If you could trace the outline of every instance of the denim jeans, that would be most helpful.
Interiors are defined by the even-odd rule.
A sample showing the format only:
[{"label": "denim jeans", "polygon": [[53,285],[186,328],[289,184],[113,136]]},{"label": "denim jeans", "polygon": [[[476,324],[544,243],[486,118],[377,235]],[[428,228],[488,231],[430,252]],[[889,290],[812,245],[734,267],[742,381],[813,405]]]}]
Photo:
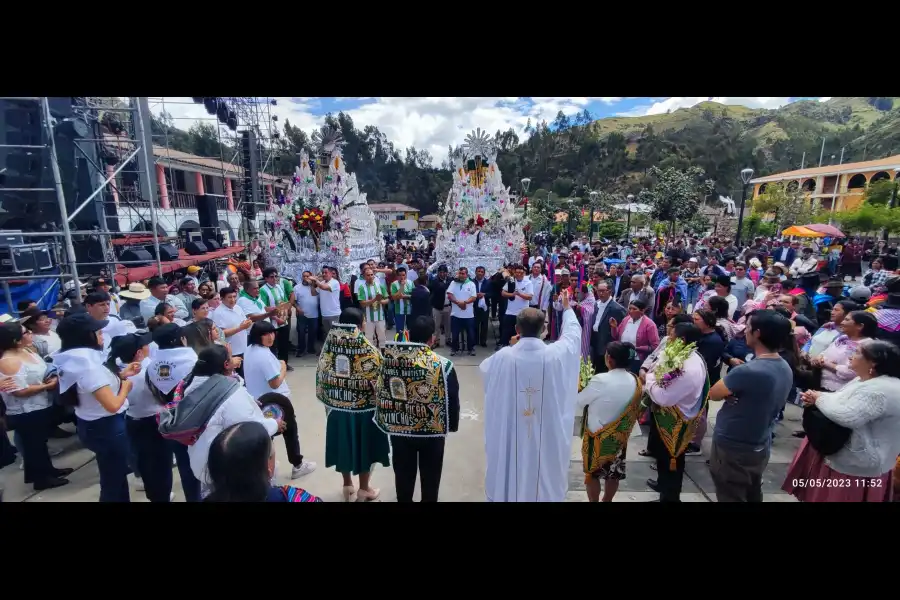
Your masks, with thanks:
[{"label": "denim jeans", "polygon": [[172,462],[174,454],[181,479],[182,489],[187,502],[200,502],[200,483],[192,472],[186,446],[176,441],[164,439],[159,433],[156,416],[140,419],[127,418],[126,425],[128,436],[136,450],[138,466],[141,472],[146,496],[150,502],[169,502],[173,485]]},{"label": "denim jeans", "polygon": [[475,341],[475,321],[474,317],[470,318],[451,317],[452,349],[455,352],[460,351],[459,336],[460,332],[465,331],[467,348],[470,352],[474,351]]},{"label": "denim jeans", "polygon": [[100,502],[130,502],[129,488],[127,476],[130,471],[128,465],[130,447],[125,425],[125,414],[122,413],[90,421],[77,418],[78,436],[83,445],[95,454],[100,480]]},{"label": "denim jeans", "polygon": [[47,444],[49,433],[55,425],[53,407],[21,414],[7,416],[8,425],[15,430],[16,446],[21,453],[24,464],[24,478],[26,482],[35,483],[41,483],[54,476],[54,467],[51,461]]},{"label": "denim jeans", "polygon": [[410,315],[397,313],[394,315],[394,319],[397,333],[402,333],[407,326],[407,317]]},{"label": "denim jeans", "polygon": [[318,330],[319,316],[312,317],[308,317],[304,315],[299,315],[297,321],[298,342],[297,343],[297,353],[302,354],[308,352],[311,354],[316,354],[316,342]]}]

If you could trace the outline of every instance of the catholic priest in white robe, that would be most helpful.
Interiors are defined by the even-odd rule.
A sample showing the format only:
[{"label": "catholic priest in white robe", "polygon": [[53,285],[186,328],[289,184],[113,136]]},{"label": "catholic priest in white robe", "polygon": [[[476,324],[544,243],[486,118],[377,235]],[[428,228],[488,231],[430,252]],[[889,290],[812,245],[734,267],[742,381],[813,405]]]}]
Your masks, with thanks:
[{"label": "catholic priest in white robe", "polygon": [[533,308],[524,308],[517,317],[516,328],[518,336],[512,340],[513,344],[480,363],[485,391],[486,500],[490,502],[563,502],[568,489],[568,478],[579,372],[582,329],[571,307],[567,291],[562,291],[559,297],[564,309],[562,332],[558,341],[547,345],[540,338],[544,325],[544,314]]}]

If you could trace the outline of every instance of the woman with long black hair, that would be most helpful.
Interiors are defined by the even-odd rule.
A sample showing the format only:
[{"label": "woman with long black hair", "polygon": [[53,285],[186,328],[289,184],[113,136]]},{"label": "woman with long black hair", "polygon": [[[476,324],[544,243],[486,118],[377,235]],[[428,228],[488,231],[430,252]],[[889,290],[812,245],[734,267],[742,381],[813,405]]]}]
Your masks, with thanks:
[{"label": "woman with long black hair", "polygon": [[142,366],[140,372],[129,378],[133,386],[128,396],[129,404],[126,413],[126,427],[129,439],[136,453],[137,470],[141,475],[144,490],[149,502],[169,502],[174,498],[172,470],[173,454],[179,470],[182,488],[187,502],[200,502],[200,484],[191,471],[187,449],[184,445],[162,438],[158,428],[158,415],[163,406],[148,387],[147,370],[151,362],[149,345],[152,339],[152,333],[135,333],[115,337],[110,346],[110,353],[105,365],[111,369],[118,369],[127,364],[138,363]]},{"label": "woman with long black hair", "polygon": [[230,426],[217,434],[209,450],[208,467],[212,491],[206,500],[210,502],[323,502],[319,498],[300,488],[289,486],[273,486],[271,482],[275,471],[275,448],[266,428],[255,422],[241,422]]},{"label": "woman with long black hair", "polygon": [[41,357],[26,349],[32,345],[32,332],[17,322],[0,325],[0,372],[3,376],[11,377],[15,385],[13,390],[0,393],[5,404],[7,425],[17,433],[23,455],[25,484],[33,484],[35,491],[59,487],[70,483],[66,478],[74,469],[58,469],[53,466],[47,446],[47,438],[56,425],[56,414],[49,394],[59,383],[55,376],[47,377],[48,365]]},{"label": "woman with long black hair", "polygon": [[234,377],[233,365],[228,349],[220,345],[211,345],[200,352],[190,375],[175,387],[173,399],[177,404],[176,410],[168,410],[160,414],[160,432],[165,438],[178,440],[187,446],[192,470],[195,476],[201,483],[201,493],[205,496],[210,484],[207,468],[209,449],[218,433],[232,425],[247,421],[256,421],[265,427],[271,437],[286,428],[283,420],[266,418],[257,403],[249,394],[239,378]]},{"label": "woman with long black hair", "polygon": [[127,474],[130,470],[128,464],[130,450],[125,425],[125,412],[128,406],[127,397],[133,385],[129,378],[140,372],[140,363],[132,363],[119,370],[112,371],[104,365],[102,329],[107,326],[107,321],[98,321],[85,312],[63,318],[56,329],[61,341],[61,351],[54,356],[54,363],[59,370],[59,386],[62,402],[75,407],[78,435],[84,446],[95,453],[100,479],[100,502],[130,502]]},{"label": "woman with long black hair", "polygon": [[285,361],[279,360],[271,350],[276,340],[276,330],[269,322],[261,321],[254,324],[249,333],[247,350],[244,357],[246,362],[244,371],[247,390],[250,394],[262,407],[266,405],[264,398],[276,396],[283,398],[278,404],[282,412],[285,425],[283,436],[289,461],[293,465],[291,479],[295,479],[313,472],[318,465],[314,462],[304,460],[299,441],[299,429],[294,408],[290,401],[291,391],[286,382],[287,371]]}]

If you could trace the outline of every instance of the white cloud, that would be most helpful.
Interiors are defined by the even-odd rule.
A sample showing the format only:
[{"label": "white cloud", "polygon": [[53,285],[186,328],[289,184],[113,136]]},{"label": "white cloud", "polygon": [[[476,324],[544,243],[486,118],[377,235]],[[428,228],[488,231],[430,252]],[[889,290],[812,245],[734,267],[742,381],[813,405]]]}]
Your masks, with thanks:
[{"label": "white cloud", "polygon": [[[437,167],[446,156],[448,146],[460,144],[468,132],[479,127],[491,134],[512,128],[522,137],[526,122],[552,121],[560,111],[569,116],[579,113],[592,103],[599,102],[610,105],[620,101],[620,97],[380,97],[376,98],[334,98],[338,105],[362,101],[361,106],[346,111],[360,130],[367,125],[377,126],[402,154],[411,146],[429,151]],[[285,120],[309,133],[322,124],[324,117],[321,101],[316,98],[293,98],[277,97],[277,106],[268,106],[272,114],[278,116],[277,128],[282,129]],[[208,115],[202,105],[194,104],[190,98],[168,98],[151,98],[151,111],[159,115],[163,109],[173,117],[178,128],[187,129],[198,120],[216,121]]]},{"label": "white cloud", "polygon": [[832,99],[832,97],[821,97],[817,99],[820,102],[826,102]]},{"label": "white cloud", "polygon": [[[600,102],[611,107],[628,97],[368,97],[364,98],[334,98],[335,110],[345,110],[359,130],[369,124],[378,127],[402,154],[411,146],[430,151],[436,167],[446,158],[447,146],[460,144],[468,132],[479,127],[491,134],[512,128],[522,137],[528,119],[534,124],[544,120],[551,122],[560,111],[570,116]],[[647,98],[646,102],[616,116],[637,116],[659,114],[711,100],[723,104],[773,109],[788,104],[788,97],[670,97],[666,98]],[[271,114],[279,117],[276,126],[280,131],[286,120],[308,133],[322,125],[325,111],[321,98],[276,97],[277,105],[265,107]],[[151,98],[151,111],[158,115],[163,108],[174,118],[177,127],[187,129],[198,120],[216,121],[208,115],[202,105],[194,104],[190,98]],[[360,104],[348,110],[344,105]]]}]

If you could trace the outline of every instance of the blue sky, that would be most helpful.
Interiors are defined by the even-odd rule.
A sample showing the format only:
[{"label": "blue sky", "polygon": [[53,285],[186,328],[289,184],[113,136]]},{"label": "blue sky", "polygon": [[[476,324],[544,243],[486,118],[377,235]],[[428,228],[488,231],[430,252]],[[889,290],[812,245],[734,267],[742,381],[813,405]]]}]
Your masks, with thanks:
[{"label": "blue sky", "polygon": [[[320,126],[326,113],[344,111],[352,117],[357,128],[375,124],[400,150],[410,147],[428,150],[436,167],[446,158],[448,145],[460,144],[468,132],[479,127],[491,133],[512,127],[521,134],[527,122],[552,121],[559,111],[572,115],[587,109],[597,118],[616,116],[641,116],[685,108],[710,99],[719,103],[773,109],[803,98],[787,97],[482,97],[365,97],[347,98],[325,97],[277,97],[277,105],[270,109],[279,118],[273,127],[281,127],[286,120],[309,133]],[[164,110],[175,118],[177,127],[187,129],[195,121],[209,119],[203,107],[192,103],[190,98],[168,98],[151,98],[151,111],[157,114]],[[829,98],[811,98],[825,101]]]}]

